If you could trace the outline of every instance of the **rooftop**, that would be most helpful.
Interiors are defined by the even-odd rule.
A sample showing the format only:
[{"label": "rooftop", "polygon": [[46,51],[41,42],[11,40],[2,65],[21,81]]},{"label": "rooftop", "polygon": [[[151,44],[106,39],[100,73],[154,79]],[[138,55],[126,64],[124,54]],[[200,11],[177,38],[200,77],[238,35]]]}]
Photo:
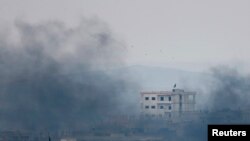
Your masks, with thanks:
[{"label": "rooftop", "polygon": [[192,94],[192,95],[197,93],[195,92],[186,92],[182,89],[172,89],[172,91],[142,91],[141,94],[151,94],[166,95],[172,95],[187,94]]}]

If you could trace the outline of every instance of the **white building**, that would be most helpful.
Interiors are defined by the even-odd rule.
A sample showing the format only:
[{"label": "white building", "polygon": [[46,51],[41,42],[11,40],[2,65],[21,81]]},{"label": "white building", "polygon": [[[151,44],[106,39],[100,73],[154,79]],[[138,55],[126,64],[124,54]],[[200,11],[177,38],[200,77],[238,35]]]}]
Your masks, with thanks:
[{"label": "white building", "polygon": [[180,89],[174,89],[171,91],[157,91],[141,92],[141,113],[142,115],[151,116],[161,116],[159,117],[165,116],[169,117],[185,112],[190,112],[195,110],[195,100],[196,92],[185,92],[184,90]]}]

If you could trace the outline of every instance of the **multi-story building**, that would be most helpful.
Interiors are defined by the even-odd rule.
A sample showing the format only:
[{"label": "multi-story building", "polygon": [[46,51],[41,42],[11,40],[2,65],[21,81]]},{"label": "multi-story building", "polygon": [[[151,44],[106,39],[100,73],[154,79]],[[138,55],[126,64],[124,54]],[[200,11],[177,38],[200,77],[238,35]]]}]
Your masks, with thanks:
[{"label": "multi-story building", "polygon": [[196,92],[186,92],[182,89],[174,89],[171,91],[155,91],[141,92],[141,113],[142,115],[151,116],[159,116],[161,117],[166,116],[170,117],[174,114],[179,114],[185,112],[194,111],[195,109],[195,100]]}]

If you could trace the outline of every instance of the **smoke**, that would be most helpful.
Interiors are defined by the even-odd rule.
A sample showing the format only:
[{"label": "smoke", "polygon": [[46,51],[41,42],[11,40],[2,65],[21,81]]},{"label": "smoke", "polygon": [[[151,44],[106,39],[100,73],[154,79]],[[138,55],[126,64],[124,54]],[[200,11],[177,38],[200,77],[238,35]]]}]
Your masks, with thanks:
[{"label": "smoke", "polygon": [[[60,22],[51,22],[36,24],[31,24],[18,21],[11,27],[3,27],[0,30],[0,129],[19,129],[48,130],[70,128],[80,128],[92,125],[110,116],[124,113],[128,114],[133,108],[133,104],[127,100],[131,98],[131,92],[136,91],[137,87],[128,76],[123,77],[109,71],[116,68],[122,68],[125,64],[123,60],[126,56],[126,46],[123,42],[116,38],[106,24],[100,21],[91,19],[84,19],[78,26],[69,28]],[[207,107],[214,111],[227,109],[232,110],[247,109],[250,105],[250,98],[249,94],[250,86],[250,77],[241,73],[236,69],[227,67],[216,67],[212,69],[212,81],[206,88],[207,92],[204,101],[203,107]],[[203,139],[206,135],[206,123],[218,123],[218,121],[225,121],[224,118],[219,119],[214,117],[218,113],[206,113],[204,117],[180,127],[183,135],[174,134],[169,136],[176,140],[176,137],[183,138],[189,137],[195,140]],[[234,111],[226,114],[237,116]],[[234,121],[242,120],[234,117]],[[168,130],[162,133],[169,134]],[[144,128],[140,123],[139,127]]]},{"label": "smoke", "polygon": [[212,68],[211,68],[209,76],[204,80],[204,84],[200,84],[203,93],[198,93],[196,97],[199,103],[201,103],[204,105],[198,105],[204,108],[199,111],[194,112],[189,122],[179,121],[179,124],[171,124],[177,129],[176,132],[169,134],[169,131],[164,131],[165,138],[169,140],[187,140],[198,141],[207,139],[207,124],[248,124],[250,121],[249,117],[250,95],[250,78],[248,74],[244,73],[240,69],[224,66],[217,66]]},{"label": "smoke", "polygon": [[107,117],[111,115],[118,114],[126,110],[127,103],[124,95],[128,94],[129,90],[137,88],[126,79],[116,76],[112,76],[112,73],[106,73],[111,69],[117,68],[125,65],[123,61],[126,54],[125,44],[117,39],[105,23],[95,19],[83,19],[81,23],[75,27],[68,27],[60,22],[51,22],[36,24],[31,24],[24,22],[18,21],[12,26],[2,27],[0,31],[0,119],[1,129],[19,129],[46,130],[82,127]]},{"label": "smoke", "polygon": [[249,107],[250,105],[250,100],[249,102],[250,96],[250,77],[246,74],[244,74],[238,70],[237,69],[223,66],[218,67],[212,68],[212,74],[213,78],[214,78],[212,87],[210,87],[209,103],[209,107],[213,110],[243,110]]}]

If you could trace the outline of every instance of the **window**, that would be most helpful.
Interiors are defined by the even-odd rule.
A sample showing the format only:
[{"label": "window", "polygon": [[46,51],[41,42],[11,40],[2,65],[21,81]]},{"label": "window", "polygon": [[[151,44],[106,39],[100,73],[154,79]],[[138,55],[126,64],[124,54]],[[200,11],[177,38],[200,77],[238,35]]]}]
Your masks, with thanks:
[{"label": "window", "polygon": [[145,109],[149,109],[149,106],[145,106]]},{"label": "window", "polygon": [[152,96],[152,100],[155,100],[157,98],[153,97]]},{"label": "window", "polygon": [[182,95],[180,95],[180,102],[182,99]]},{"label": "window", "polygon": [[169,95],[168,100],[171,101],[171,96],[170,97]]},{"label": "window", "polygon": [[145,97],[145,100],[149,100],[149,97]]},{"label": "window", "polygon": [[162,105],[161,104],[160,109],[164,109],[164,106]]},{"label": "window", "polygon": [[155,106],[151,106],[151,109],[155,109]]},{"label": "window", "polygon": [[171,110],[173,108],[170,106],[168,106],[168,109]]},{"label": "window", "polygon": [[164,97],[162,95],[160,98],[160,101],[164,101]]}]

